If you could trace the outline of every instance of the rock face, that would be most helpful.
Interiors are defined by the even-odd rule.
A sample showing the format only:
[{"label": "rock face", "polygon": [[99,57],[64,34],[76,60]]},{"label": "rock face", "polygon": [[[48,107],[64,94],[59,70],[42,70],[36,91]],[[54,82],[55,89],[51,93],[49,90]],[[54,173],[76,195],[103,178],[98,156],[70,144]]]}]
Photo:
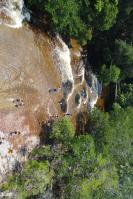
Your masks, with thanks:
[{"label": "rock face", "polygon": [[[39,144],[39,136],[41,128],[41,123],[49,119],[49,117],[54,115],[63,116],[64,114],[61,109],[60,102],[63,98],[68,105],[66,112],[71,112],[72,115],[79,111],[74,103],[76,91],[80,89],[85,85],[84,79],[82,82],[83,71],[81,75],[80,56],[80,50],[78,49],[74,55],[74,50],[70,51],[64,42],[57,36],[56,38],[52,39],[47,35],[37,30],[35,30],[27,26],[19,29],[15,29],[2,25],[0,27],[0,170],[1,176],[9,170],[13,168],[17,161],[21,162],[25,160],[29,151],[31,151],[35,146]],[[64,99],[64,94],[67,89],[68,96]],[[71,90],[66,86],[71,84]],[[73,62],[73,58],[77,61]]]},{"label": "rock face", "polygon": [[[82,50],[75,40],[71,41],[72,46],[71,51],[68,47],[58,35],[54,38],[53,38],[41,31],[27,25],[20,28],[22,25],[22,21],[24,17],[23,9],[23,0],[1,0],[0,3],[0,78],[0,181],[3,179],[6,173],[18,165],[18,162],[22,162],[26,160],[28,154],[33,148],[39,144],[40,140],[41,124],[47,122],[51,117],[54,118],[65,116],[70,117],[75,125],[76,127],[76,115],[82,111],[86,111],[88,106],[88,99],[90,96],[91,90],[87,85],[84,76],[85,71],[83,62],[81,56],[81,52]],[[78,107],[75,101],[75,97],[77,94],[81,95]]]},{"label": "rock face", "polygon": [[25,158],[25,154],[21,153],[24,146],[26,150],[29,151],[39,143],[40,123],[48,118],[49,114],[59,114],[60,110],[57,102],[62,94],[61,90],[58,94],[49,93],[49,88],[58,88],[61,84],[61,80],[59,70],[56,66],[56,64],[52,50],[54,48],[54,44],[49,37],[40,33],[36,33],[32,30],[30,28],[14,29],[4,26],[0,26],[0,170],[1,174],[5,173],[8,169],[12,168],[17,160],[22,160]]}]

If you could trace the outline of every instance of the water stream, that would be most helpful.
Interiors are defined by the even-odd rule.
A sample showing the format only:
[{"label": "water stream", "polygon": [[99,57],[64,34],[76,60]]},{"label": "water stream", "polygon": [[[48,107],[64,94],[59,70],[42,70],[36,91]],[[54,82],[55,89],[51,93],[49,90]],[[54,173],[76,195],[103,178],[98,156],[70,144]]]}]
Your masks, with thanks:
[{"label": "water stream", "polygon": [[71,60],[71,53],[68,47],[64,42],[58,34],[57,37],[57,45],[55,47],[54,52],[56,59],[58,68],[59,68],[61,74],[62,80],[62,84],[64,96],[67,100],[68,102],[68,98],[69,99],[73,92],[74,80],[72,71]]},{"label": "water stream", "polygon": [[89,99],[88,106],[89,110],[92,111],[95,105],[96,104],[99,97],[102,91],[102,85],[98,80],[98,79],[95,74],[94,74],[91,72],[89,72],[87,76],[87,81],[88,85],[90,88],[90,90],[91,94]]},{"label": "water stream", "polygon": [[[59,35],[55,38],[51,38],[46,34],[38,30],[34,31],[29,25],[25,26],[21,26],[24,18],[30,16],[24,10],[24,5],[23,0],[1,0],[0,3],[0,77],[0,170],[1,178],[8,170],[12,169],[17,160],[22,161],[26,158],[22,154],[20,155],[21,150],[25,147],[29,151],[33,149],[39,142],[40,124],[49,119],[49,116],[57,115],[62,117],[63,115],[59,102],[64,97],[68,105],[67,110],[71,115],[74,121],[77,113],[85,109],[86,102],[82,96],[78,107],[75,103],[75,97],[77,93],[81,94],[85,88],[87,94],[86,101],[89,98],[89,107],[93,109],[99,94],[99,84],[95,75],[90,74],[88,78],[88,85],[91,89],[91,96],[88,97],[88,90],[84,75],[85,71],[83,62],[80,57],[80,52],[75,51],[74,60],[76,64],[72,64],[72,59],[74,52],[72,53],[68,47],[64,42]],[[59,91],[55,93],[49,93],[50,88],[55,88]]]},{"label": "water stream", "polygon": [[[2,0],[0,3],[0,77],[0,182],[5,173],[12,169],[17,161],[23,162],[27,158],[21,152],[24,147],[29,152],[39,143],[40,125],[43,121],[45,122],[49,117],[49,115],[61,115],[62,112],[58,102],[63,98],[63,91],[66,85],[68,95],[72,92],[73,84],[74,83],[71,65],[71,57],[69,49],[67,46],[59,36],[55,39],[51,39],[48,35],[38,30],[34,31],[29,25],[25,26],[22,26],[22,22],[25,16],[23,10],[23,0]],[[64,86],[58,92],[53,94],[49,93],[49,88],[58,88]],[[69,85],[70,91],[68,88],[68,81]],[[23,101],[23,103],[19,102]]]},{"label": "water stream", "polygon": [[30,16],[27,12],[24,12],[23,7],[24,7],[24,3],[23,0],[1,0],[0,3],[0,24],[4,24],[13,28],[18,28],[22,27],[22,20],[23,22],[24,18],[28,18],[29,20]]}]

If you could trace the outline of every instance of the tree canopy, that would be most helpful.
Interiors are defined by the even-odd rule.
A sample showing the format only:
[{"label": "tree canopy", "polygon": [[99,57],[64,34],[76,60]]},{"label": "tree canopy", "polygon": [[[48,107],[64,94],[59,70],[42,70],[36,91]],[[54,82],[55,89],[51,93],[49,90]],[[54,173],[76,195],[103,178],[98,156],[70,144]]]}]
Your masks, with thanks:
[{"label": "tree canopy", "polygon": [[120,40],[116,40],[115,45],[116,43],[115,52],[115,57],[116,63],[117,63],[119,67],[121,67],[123,72],[123,76],[130,77],[130,78],[133,77],[133,47],[131,43],[131,45],[124,41]]},{"label": "tree canopy", "polygon": [[108,68],[106,68],[106,65],[103,65],[101,71],[100,78],[105,85],[108,85],[110,83],[115,83],[119,80],[120,76],[120,68],[115,65],[110,65],[110,67]]},{"label": "tree canopy", "polygon": [[37,6],[38,8],[42,10],[45,14],[48,13],[50,18],[52,21],[52,27],[59,33],[66,36],[68,35],[79,40],[82,44],[86,44],[87,40],[91,40],[93,33],[94,30],[101,31],[107,30],[115,23],[117,14],[118,12],[118,4],[117,0],[111,0],[113,1],[108,0],[104,1],[99,0],[97,1],[85,0],[87,1],[79,0],[66,0],[68,1],[60,0],[49,1],[47,0],[46,1],[40,0],[41,1],[35,0],[28,0],[29,6],[32,8],[33,5]]},{"label": "tree canopy", "polygon": [[[108,100],[109,106],[104,112],[95,107],[89,115],[88,121],[82,133],[80,129],[74,127],[70,120],[66,117],[58,119],[50,125],[49,136],[45,135],[47,142],[43,143],[32,151],[27,162],[25,162],[20,171],[14,171],[13,173],[1,187],[1,191],[9,191],[15,193],[16,199],[45,199],[49,198],[62,199],[133,199],[133,103],[133,7],[133,1],[131,0],[45,0],[26,0],[28,7],[41,18],[41,26],[45,25],[49,25],[51,32],[62,34],[63,38],[75,38],[82,45],[87,52],[87,57],[84,62],[86,69],[90,71],[90,65],[92,65],[92,69],[103,83],[105,90],[109,90],[108,98],[115,93],[115,89],[117,84],[117,97]],[[101,96],[106,99],[104,91]],[[75,100],[79,103],[79,95]],[[84,117],[76,121],[80,123]],[[45,17],[46,23],[42,23]]]}]

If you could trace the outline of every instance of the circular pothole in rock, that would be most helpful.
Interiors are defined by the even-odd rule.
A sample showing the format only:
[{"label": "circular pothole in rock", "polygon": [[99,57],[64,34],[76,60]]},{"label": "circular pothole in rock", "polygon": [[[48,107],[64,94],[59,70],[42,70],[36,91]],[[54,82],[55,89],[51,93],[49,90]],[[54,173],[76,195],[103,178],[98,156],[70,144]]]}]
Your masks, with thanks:
[{"label": "circular pothole in rock", "polygon": [[67,98],[70,93],[72,92],[73,88],[73,83],[72,82],[68,80],[67,82],[63,83],[62,82],[63,92],[64,98]]},{"label": "circular pothole in rock", "polygon": [[78,92],[75,96],[75,103],[77,106],[80,105],[81,101],[81,96]]}]

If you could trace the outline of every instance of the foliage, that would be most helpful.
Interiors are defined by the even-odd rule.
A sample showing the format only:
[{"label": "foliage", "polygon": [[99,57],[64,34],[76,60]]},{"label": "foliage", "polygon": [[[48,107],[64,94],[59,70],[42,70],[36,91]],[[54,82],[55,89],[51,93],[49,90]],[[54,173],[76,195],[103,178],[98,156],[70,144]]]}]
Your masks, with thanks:
[{"label": "foliage", "polygon": [[87,40],[91,40],[93,31],[95,29],[102,31],[104,30],[108,30],[115,22],[118,11],[118,7],[117,9],[118,4],[117,0],[113,0],[111,1],[107,0],[103,2],[103,1],[100,0],[96,1],[86,0],[88,1],[78,0],[66,0],[68,1],[60,0],[51,1],[45,0],[47,1],[39,0],[41,1],[33,0],[28,0],[28,2],[30,6],[35,5],[41,9],[45,14],[47,13],[49,14],[51,19],[52,19],[52,27],[54,27],[57,32],[66,36],[68,35],[72,37],[77,38],[83,45],[86,44]]},{"label": "foliage", "polygon": [[[121,75],[123,80],[127,81],[128,78],[132,78],[133,77],[132,72],[133,74],[132,67],[132,55],[133,29],[133,1],[131,0],[127,0],[125,1],[119,0],[119,12],[117,17],[116,22],[112,27],[112,28],[107,31],[94,33],[94,37],[92,39],[88,44],[88,53],[89,63],[93,66],[93,70],[97,72],[100,77],[102,70],[101,66],[106,65],[106,68],[110,68],[110,63],[112,63],[121,69]],[[107,82],[108,77],[107,70],[105,74],[104,72],[104,78]]]},{"label": "foliage", "polygon": [[119,0],[119,13],[116,25],[115,26],[114,32],[115,31],[117,35],[118,33],[118,38],[120,38],[125,41],[125,40],[129,42],[132,42],[133,40],[133,34],[132,29],[133,31],[133,25],[132,21],[133,17],[133,2],[132,0],[128,0],[124,1],[123,0]]},{"label": "foliage", "polygon": [[46,145],[43,146],[38,148],[33,149],[33,151],[32,151],[30,156],[32,157],[30,158],[39,159],[39,160],[44,159],[51,158],[53,154],[52,153],[51,146],[49,145],[44,146]]},{"label": "foliage", "polygon": [[133,133],[132,135],[133,129],[133,122],[132,124],[133,118],[133,110],[132,108],[122,109],[122,108],[120,109],[114,110],[111,115],[110,124],[110,133],[106,133],[106,139],[109,146],[110,152],[114,159],[118,164],[122,164],[126,162],[130,162],[131,159],[131,155],[133,151],[132,149]]},{"label": "foliage", "polygon": [[53,198],[70,199],[129,199],[133,198],[133,107],[133,86],[132,82],[133,78],[133,48],[132,44],[133,40],[133,0],[104,0],[48,0],[27,0],[29,8],[34,12],[39,10],[45,15],[47,15],[48,21],[55,33],[59,33],[67,38],[72,37],[76,38],[82,45],[86,45],[87,41],[89,41],[87,46],[89,62],[97,72],[99,78],[103,81],[104,85],[110,85],[119,82],[118,96],[117,101],[113,105],[111,112],[102,112],[96,108],[90,113],[89,124],[88,122],[89,129],[87,133],[75,135],[75,130],[71,122],[65,117],[55,122],[52,127],[52,131],[50,135],[51,141],[50,145],[43,145],[36,149],[31,153],[30,158],[24,166],[20,173],[14,173],[2,188],[6,190],[14,191],[18,195],[18,199],[39,197],[45,198],[46,194],[50,189]]},{"label": "foliage", "polygon": [[132,164],[133,166],[133,150],[132,146],[133,140],[133,114],[133,109],[131,108],[124,109],[126,110],[120,109],[118,112],[118,109],[113,112],[111,116],[111,131],[110,135],[108,134],[107,133],[107,138],[109,147],[109,151],[113,158],[118,169],[119,175],[119,179],[120,191],[119,196],[120,194],[121,198],[132,198],[133,194],[132,183],[133,177],[132,173],[133,169]]},{"label": "foliage", "polygon": [[34,198],[34,196],[43,198],[47,192],[49,193],[50,187],[52,182],[52,197],[68,199],[84,199],[88,198],[89,199],[106,198],[113,199],[114,197],[118,199],[132,198],[133,193],[132,186],[133,174],[132,176],[133,168],[133,160],[132,156],[133,152],[132,146],[133,140],[133,109],[131,108],[122,109],[119,104],[115,103],[111,114],[102,112],[96,108],[91,114],[89,123],[91,136],[89,133],[82,135],[74,135],[73,127],[68,119],[64,118],[56,122],[53,127],[53,135],[52,133],[53,143],[50,145],[43,146],[34,150],[31,155],[30,160],[25,165],[21,173],[20,174],[16,173],[3,188],[6,190],[13,190],[17,191],[19,199],[29,197]]},{"label": "foliage", "polygon": [[104,151],[103,150],[105,143],[106,145],[105,132],[110,129],[109,122],[109,114],[107,113],[102,112],[98,109],[95,109],[91,114],[89,126],[90,131],[94,139],[96,144],[96,148],[100,151]]},{"label": "foliage", "polygon": [[128,84],[124,83],[123,85],[123,83],[120,85],[121,89],[119,92],[118,98],[118,102],[122,107],[126,108],[128,106],[133,106],[133,84],[129,83],[131,84]]},{"label": "foliage", "polygon": [[47,161],[41,162],[39,162],[35,160],[29,160],[29,161],[25,163],[22,173],[20,174],[13,175],[9,180],[8,183],[3,186],[3,188],[8,190],[17,192],[19,194],[17,194],[19,199],[22,198],[26,198],[30,196],[34,196],[38,194],[42,193],[46,190],[47,186],[51,184],[51,182],[53,175],[53,171],[49,168],[50,166],[48,162]]},{"label": "foliage", "polygon": [[130,45],[124,41],[120,40],[116,40],[116,48],[115,52],[116,62],[118,65],[119,66],[122,68],[123,74],[124,76],[129,77],[133,77],[133,46],[131,45]]},{"label": "foliage", "polygon": [[94,138],[97,142],[96,144],[102,146],[106,146],[106,144],[109,148],[110,153],[114,160],[119,164],[129,161],[130,156],[132,152],[132,148],[133,134],[132,135],[133,127],[133,122],[132,124],[133,116],[133,110],[132,108],[122,109],[119,105],[119,107],[115,105],[114,107],[114,111],[112,111],[111,115],[108,115],[108,114],[96,109],[92,114],[91,116],[90,123],[90,131]]},{"label": "foliage", "polygon": [[54,123],[52,132],[51,137],[52,138],[60,142],[63,142],[61,143],[67,142],[73,138],[75,133],[75,130],[72,124],[68,118],[67,117],[63,117],[65,118],[60,119]]},{"label": "foliage", "polygon": [[96,151],[95,150],[95,145],[91,136],[89,135],[83,135],[76,137],[72,140],[71,147],[71,153],[67,153],[63,158],[59,169],[58,170],[58,176],[60,176],[62,180],[62,181],[67,178],[67,180],[66,180],[62,183],[66,185],[63,192],[64,192],[64,198],[68,198],[70,199],[74,198],[78,199],[83,198],[92,198],[92,196],[96,190],[100,188],[103,190],[105,189],[108,190],[111,188],[115,190],[117,187],[118,177],[115,169],[108,158],[106,156],[106,158],[101,155],[97,155]]},{"label": "foliage", "polygon": [[112,65],[108,68],[107,69],[105,65],[103,65],[101,71],[100,78],[106,86],[107,85],[110,83],[116,83],[118,80],[120,76],[120,70],[117,66],[113,65]]},{"label": "foliage", "polygon": [[[132,185],[132,181],[133,177],[132,172],[133,158],[132,160],[133,152],[132,144],[133,142],[133,112],[133,108],[129,107],[130,108],[122,109],[118,104],[114,104],[114,109],[111,113],[107,119],[107,117],[106,113],[101,112],[97,110],[93,113],[91,117],[91,126],[93,126],[93,128],[91,128],[91,132],[94,137],[96,140],[96,144],[102,146],[106,152],[107,153],[109,153],[118,170],[119,180],[119,192],[117,193],[117,197],[120,198],[131,198],[133,195]],[[98,131],[101,134],[98,136],[95,136],[94,132],[98,135]],[[101,152],[101,147],[97,149]]]}]

